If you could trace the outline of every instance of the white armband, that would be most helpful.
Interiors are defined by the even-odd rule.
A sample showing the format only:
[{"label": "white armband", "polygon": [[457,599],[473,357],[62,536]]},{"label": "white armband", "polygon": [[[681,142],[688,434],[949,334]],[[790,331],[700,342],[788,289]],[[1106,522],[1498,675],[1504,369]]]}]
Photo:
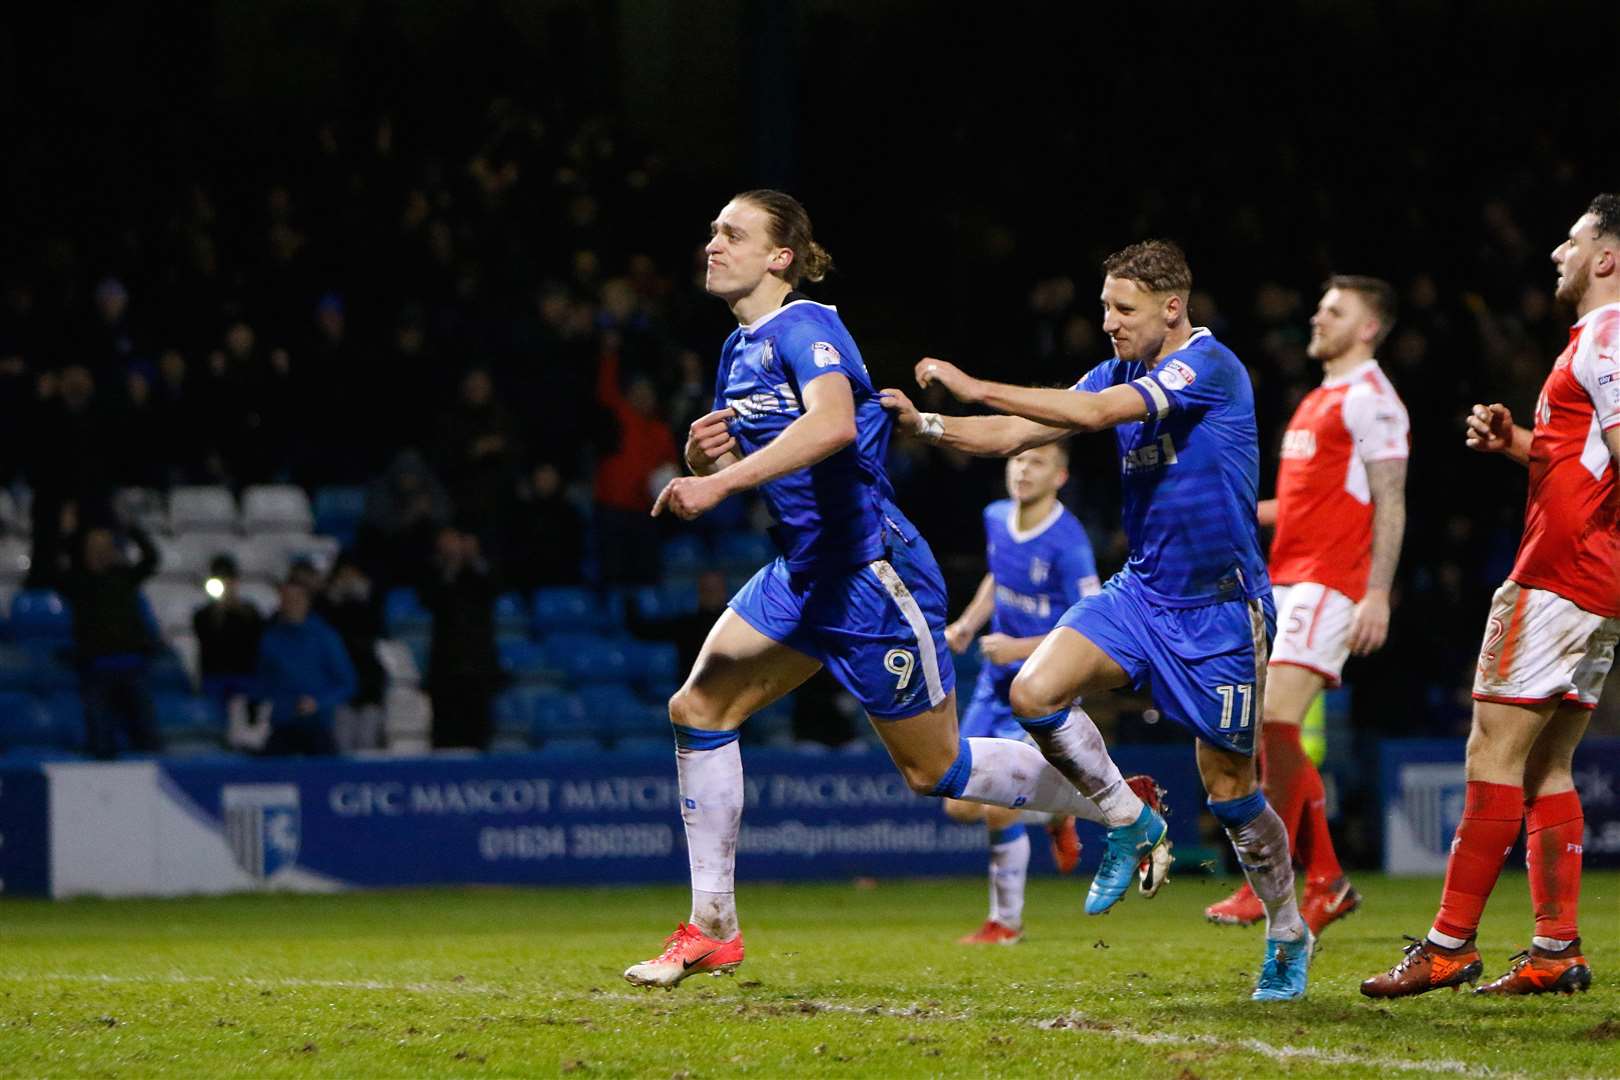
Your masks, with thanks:
[{"label": "white armband", "polygon": [[921,412],[919,416],[919,422],[917,436],[932,443],[936,443],[944,436],[944,425],[942,415],[932,412]]}]

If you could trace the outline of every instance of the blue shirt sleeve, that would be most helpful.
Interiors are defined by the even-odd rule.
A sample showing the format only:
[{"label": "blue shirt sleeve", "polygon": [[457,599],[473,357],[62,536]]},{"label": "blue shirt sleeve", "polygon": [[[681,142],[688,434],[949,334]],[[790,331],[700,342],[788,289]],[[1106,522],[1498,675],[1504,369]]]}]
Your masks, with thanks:
[{"label": "blue shirt sleeve", "polygon": [[1092,393],[1098,393],[1115,384],[1115,373],[1119,363],[1117,359],[1110,359],[1097,365],[1083,376],[1071,389]]},{"label": "blue shirt sleeve", "polygon": [[841,374],[854,385],[861,385],[861,373],[854,359],[844,356],[833,336],[814,322],[807,320],[794,325],[776,338],[773,343],[779,358],[789,373],[796,388],[802,393],[803,387],[815,379],[828,374]]},{"label": "blue shirt sleeve", "polygon": [[1162,419],[1175,411],[1205,409],[1223,402],[1231,396],[1228,382],[1233,376],[1229,364],[1214,356],[1198,355],[1184,351],[1171,355],[1146,374],[1130,383],[1143,398],[1150,418]]},{"label": "blue shirt sleeve", "polygon": [[1082,597],[1098,590],[1098,576],[1093,551],[1083,527],[1076,521],[1073,527],[1071,541],[1063,545],[1059,552],[1057,568],[1067,601],[1072,605]]}]

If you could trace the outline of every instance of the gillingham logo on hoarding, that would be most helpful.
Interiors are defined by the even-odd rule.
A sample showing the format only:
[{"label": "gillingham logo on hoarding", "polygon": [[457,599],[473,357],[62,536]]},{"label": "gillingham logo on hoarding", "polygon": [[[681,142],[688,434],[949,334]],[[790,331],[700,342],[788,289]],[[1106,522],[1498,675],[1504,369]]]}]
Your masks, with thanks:
[{"label": "gillingham logo on hoarding", "polygon": [[297,784],[226,784],[219,789],[226,837],[236,863],[258,882],[263,883],[284,868],[295,865],[300,845],[301,817]]}]

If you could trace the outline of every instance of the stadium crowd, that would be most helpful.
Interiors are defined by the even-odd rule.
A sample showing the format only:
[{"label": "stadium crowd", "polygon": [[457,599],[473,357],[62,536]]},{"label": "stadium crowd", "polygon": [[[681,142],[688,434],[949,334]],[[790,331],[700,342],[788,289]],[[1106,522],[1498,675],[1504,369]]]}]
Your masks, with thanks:
[{"label": "stadium crowd", "polygon": [[[55,592],[70,605],[89,753],[113,754],[115,716],[133,749],[157,747],[146,672],[164,644],[139,594],[161,559],[141,523],[161,529],[166,491],[292,485],[312,497],[316,531],[336,537],[341,557],[287,560],[274,604],[243,601],[233,540],[220,542],[206,574],[218,585],[189,628],[201,651],[190,672],[205,699],[267,701],[271,752],[377,745],[382,725],[335,721],[381,707],[390,676],[378,658],[378,638],[409,639],[433,703],[435,745],[490,746],[535,639],[583,629],[673,642],[678,655],[638,682],[635,657],[621,660],[639,697],[618,699],[638,738],[728,583],[767,556],[756,506],[736,506],[692,527],[647,518],[653,495],[677,465],[687,423],[710,408],[715,351],[728,329],[727,312],[701,290],[701,224],[727,192],[691,191],[599,117],[564,122],[497,98],[453,140],[430,137],[401,114],[299,129],[272,166],[210,174],[129,200],[130,213],[62,228],[39,222],[5,270],[0,306],[0,481],[11,495],[3,527],[28,558],[6,567],[11,591]],[[1524,482],[1492,463],[1462,460],[1460,413],[1474,399],[1529,404],[1567,326],[1554,304],[1543,251],[1558,237],[1526,234],[1508,186],[1479,205],[1477,277],[1463,289],[1420,267],[1343,267],[1393,277],[1403,296],[1399,322],[1382,361],[1412,410],[1415,447],[1408,530],[1390,646],[1350,674],[1376,691],[1356,699],[1357,718],[1376,728],[1451,734],[1467,729],[1467,692],[1482,609],[1513,557]],[[1194,293],[1194,319],[1231,344],[1253,372],[1269,483],[1282,422],[1318,375],[1304,353],[1315,281],[1226,280]],[[899,439],[892,448],[900,494],[964,599],[983,568],[979,508],[999,493],[999,467]],[[1021,283],[1020,329],[1001,377],[1050,384],[1074,377],[1109,352],[1096,318],[1091,269],[1042,275],[1031,265]],[[1105,576],[1124,560],[1114,462],[1101,439],[1077,448],[1070,502],[1092,532]],[[827,690],[810,687],[796,725],[799,736],[839,743],[854,732]],[[527,617],[535,591],[595,597],[594,610],[552,622]],[[877,379],[897,380],[912,357],[872,357]],[[849,296],[847,317],[857,326],[882,318],[875,306]],[[1185,238],[1197,270],[1200,237]]]}]

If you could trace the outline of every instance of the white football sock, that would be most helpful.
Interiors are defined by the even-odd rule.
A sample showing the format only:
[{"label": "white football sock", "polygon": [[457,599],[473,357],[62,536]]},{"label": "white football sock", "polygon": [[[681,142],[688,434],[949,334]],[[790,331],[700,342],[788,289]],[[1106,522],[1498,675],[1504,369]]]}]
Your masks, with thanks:
[{"label": "white football sock", "polygon": [[[991,841],[989,864],[990,906],[989,916],[991,920],[1013,929],[1021,929],[1021,924],[1030,851],[1030,840],[1022,825],[1016,825],[1018,832],[1015,838],[998,843]],[[992,838],[1005,830],[990,830]]]},{"label": "white football sock", "polygon": [[720,941],[730,940],[739,932],[735,899],[735,855],[744,799],[743,773],[738,742],[734,741],[715,749],[678,748],[676,754],[682,813],[688,845],[693,897],[690,921],[706,935]]},{"label": "white football sock", "polygon": [[1455,937],[1444,933],[1432,927],[1426,936],[1429,941],[1450,949],[1460,948],[1467,944],[1468,939]]},{"label": "white football sock", "polygon": [[1542,936],[1535,936],[1531,939],[1533,945],[1545,951],[1556,952],[1562,951],[1573,944],[1573,939],[1558,939]]},{"label": "white football sock", "polygon": [[1077,815],[1110,827],[1130,826],[1140,817],[1143,803],[1124,782],[1122,775],[1110,756],[1100,732],[1089,716],[1078,705],[1071,708],[1066,718],[1056,726],[1027,729],[1046,759],[1096,806],[1102,816]]},{"label": "white football sock", "polygon": [[958,798],[1015,809],[1026,809],[1096,820],[1097,808],[1074,788],[1067,778],[1044,759],[1036,749],[1020,741],[996,738],[974,738],[966,740],[972,757],[970,773]]},{"label": "white football sock", "polygon": [[1286,829],[1280,817],[1268,803],[1261,812],[1245,824],[1226,829],[1246,878],[1267,912],[1267,938],[1288,941],[1298,941],[1305,935],[1306,928],[1298,910],[1294,887],[1294,876]]}]

